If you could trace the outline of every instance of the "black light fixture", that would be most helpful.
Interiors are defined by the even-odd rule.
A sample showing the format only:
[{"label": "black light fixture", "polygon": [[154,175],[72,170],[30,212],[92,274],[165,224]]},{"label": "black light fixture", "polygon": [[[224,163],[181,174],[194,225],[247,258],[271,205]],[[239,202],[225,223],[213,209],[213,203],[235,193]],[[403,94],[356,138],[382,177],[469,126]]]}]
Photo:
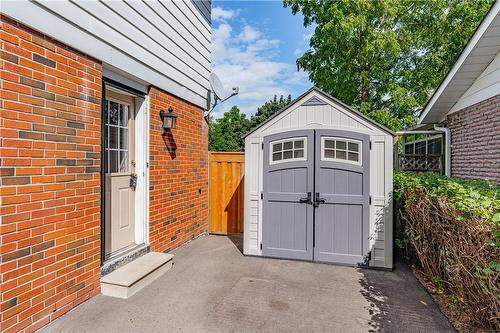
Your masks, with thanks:
[{"label": "black light fixture", "polygon": [[163,111],[165,110],[160,110],[160,117],[162,121],[162,126],[165,134],[166,130],[170,130],[175,129],[176,125],[177,114],[174,112],[172,107],[168,107],[168,112]]}]

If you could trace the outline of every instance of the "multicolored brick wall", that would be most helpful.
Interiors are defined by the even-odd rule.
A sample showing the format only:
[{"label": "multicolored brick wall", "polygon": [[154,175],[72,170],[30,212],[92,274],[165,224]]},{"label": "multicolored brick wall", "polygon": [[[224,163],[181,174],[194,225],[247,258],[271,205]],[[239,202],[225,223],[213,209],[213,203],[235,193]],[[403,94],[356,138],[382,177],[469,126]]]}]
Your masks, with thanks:
[{"label": "multicolored brick wall", "polygon": [[[203,117],[203,110],[156,88],[151,88],[149,92],[150,102],[150,141],[149,148],[150,170],[149,174],[150,178],[150,213],[149,239],[153,251],[169,251],[208,231],[208,126]],[[164,136],[159,115],[161,109],[167,111],[170,105],[178,115],[177,127]]]},{"label": "multicolored brick wall", "polygon": [[448,116],[446,122],[451,131],[451,168],[452,176],[463,178],[476,179],[488,179],[496,182],[500,184],[500,94],[463,109]]},{"label": "multicolored brick wall", "polygon": [[[100,181],[102,66],[100,62],[6,17],[1,15],[0,38],[1,47],[0,64],[0,250],[0,332],[33,331],[45,325],[100,292],[100,234],[101,186]],[[150,213],[149,240],[153,251],[169,251],[208,231],[208,127],[203,117],[204,110],[151,86],[149,94],[150,106],[150,173],[149,204]],[[178,113],[177,128],[163,137],[159,109],[168,110],[169,105]]]},{"label": "multicolored brick wall", "polygon": [[1,273],[0,332],[32,331],[48,323],[100,291],[100,192],[101,110],[102,71],[101,63],[3,16],[1,20],[0,101],[1,213],[0,232]]}]

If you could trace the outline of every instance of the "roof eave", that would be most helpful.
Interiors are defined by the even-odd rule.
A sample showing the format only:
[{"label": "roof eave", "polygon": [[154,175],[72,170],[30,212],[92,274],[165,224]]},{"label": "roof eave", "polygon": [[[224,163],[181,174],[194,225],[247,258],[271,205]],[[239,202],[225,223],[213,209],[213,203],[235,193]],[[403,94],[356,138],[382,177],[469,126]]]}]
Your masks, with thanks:
[{"label": "roof eave", "polygon": [[[418,124],[424,123],[422,124],[430,123],[428,117],[429,113],[433,113],[433,108],[438,99],[439,99],[465,61],[486,31],[500,10],[500,1],[496,1],[491,7],[462,51],[452,67],[442,81],[432,96],[429,100],[419,116]],[[448,112],[451,107],[447,110],[444,110],[439,118],[442,119]]]}]

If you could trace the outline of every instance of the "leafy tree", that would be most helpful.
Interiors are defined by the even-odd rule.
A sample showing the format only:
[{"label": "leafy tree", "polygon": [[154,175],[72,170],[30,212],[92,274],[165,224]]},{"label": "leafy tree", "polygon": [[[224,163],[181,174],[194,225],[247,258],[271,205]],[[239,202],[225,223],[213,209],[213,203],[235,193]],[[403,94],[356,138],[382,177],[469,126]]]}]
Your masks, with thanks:
[{"label": "leafy tree", "polygon": [[290,94],[285,98],[281,95],[279,99],[274,94],[274,98],[270,100],[257,109],[257,112],[251,116],[250,123],[250,128],[254,128],[256,127],[272,116],[277,112],[282,109],[287,105],[291,103],[292,99]]},{"label": "leafy tree", "polygon": [[254,128],[266,120],[291,102],[291,94],[286,98],[282,96],[278,99],[276,95],[270,100],[257,109],[257,112],[248,119],[245,114],[241,113],[238,107],[234,106],[220,118],[215,120],[209,117],[209,150],[214,151],[244,151],[244,141],[243,137],[250,129]]},{"label": "leafy tree", "polygon": [[243,135],[249,130],[249,121],[244,113],[241,113],[237,106],[233,106],[229,111],[224,113],[223,117],[215,120],[209,118],[209,150],[214,151],[244,151],[244,142]]},{"label": "leafy tree", "polygon": [[304,15],[304,26],[315,25],[315,31],[310,41],[310,49],[297,60],[298,66],[309,72],[310,79],[319,87],[346,103],[354,106],[369,116],[395,130],[414,124],[416,112],[423,107],[436,87],[445,75],[491,5],[492,1],[422,0],[340,0],[336,1],[284,0],[284,6],[291,8],[293,14],[300,12]]}]

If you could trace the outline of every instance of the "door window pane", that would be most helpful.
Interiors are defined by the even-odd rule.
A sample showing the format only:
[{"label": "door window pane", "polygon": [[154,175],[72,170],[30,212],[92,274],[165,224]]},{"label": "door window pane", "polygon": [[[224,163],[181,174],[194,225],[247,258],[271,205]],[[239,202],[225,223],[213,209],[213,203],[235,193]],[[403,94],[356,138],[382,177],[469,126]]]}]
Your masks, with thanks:
[{"label": "door window pane", "polygon": [[107,163],[105,172],[111,173],[122,172],[129,172],[129,131],[128,127],[129,121],[129,106],[118,102],[107,100],[105,109],[106,131],[107,139],[105,140],[106,144]]},{"label": "door window pane", "polygon": [[118,124],[119,110],[119,104],[115,102],[109,101],[108,123],[109,124],[116,125]]},{"label": "door window pane", "polygon": [[359,147],[358,143],[350,142],[348,144],[348,150],[353,152],[357,152],[359,151]]},{"label": "door window pane", "polygon": [[345,162],[357,164],[361,164],[361,141],[347,138],[330,138],[322,138],[322,160],[336,160],[341,162]]},{"label": "door window pane", "polygon": [[358,153],[349,152],[348,155],[348,160],[357,162],[359,161],[359,157]]},{"label": "door window pane", "polygon": [[118,149],[118,127],[112,126],[108,126],[109,132],[108,136],[109,135],[108,139],[109,143],[109,148],[114,149]]},{"label": "door window pane", "polygon": [[128,111],[128,106],[126,105],[120,105],[120,118],[119,125],[122,126],[128,126],[128,116],[129,118]]},{"label": "door window pane", "polygon": [[329,158],[333,159],[335,157],[334,150],[330,149],[325,149],[324,155],[325,153],[325,158]]},{"label": "door window pane", "polygon": [[340,149],[345,150],[346,148],[346,143],[345,141],[341,141],[337,140],[336,143],[336,149]]},{"label": "door window pane", "polygon": [[335,147],[335,141],[333,140],[325,140],[324,143],[325,148],[330,149],[336,148]]},{"label": "door window pane", "polygon": [[345,151],[341,151],[337,150],[336,153],[336,159],[340,159],[345,160],[346,158],[346,153]]},{"label": "door window pane", "polygon": [[120,151],[120,157],[119,168],[119,172],[128,172],[128,165],[129,167],[128,158],[128,151]]},{"label": "door window pane", "polygon": [[108,150],[108,163],[109,167],[108,171],[109,173],[113,173],[118,172],[118,155],[119,151],[115,150]]},{"label": "door window pane", "polygon": [[124,150],[122,149],[128,150],[128,129],[126,128],[120,128],[120,141],[119,149]]},{"label": "door window pane", "polygon": [[270,145],[272,147],[271,156],[270,162],[284,162],[296,160],[300,160],[302,161],[306,159],[305,145],[306,138],[291,138],[289,139],[281,140],[277,142],[271,142]]}]

